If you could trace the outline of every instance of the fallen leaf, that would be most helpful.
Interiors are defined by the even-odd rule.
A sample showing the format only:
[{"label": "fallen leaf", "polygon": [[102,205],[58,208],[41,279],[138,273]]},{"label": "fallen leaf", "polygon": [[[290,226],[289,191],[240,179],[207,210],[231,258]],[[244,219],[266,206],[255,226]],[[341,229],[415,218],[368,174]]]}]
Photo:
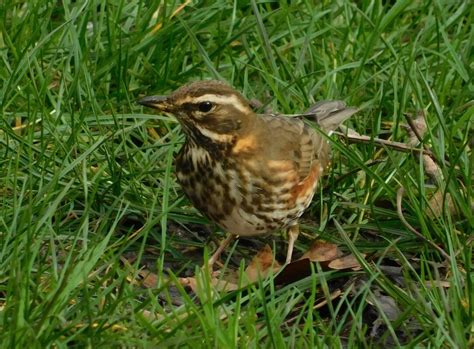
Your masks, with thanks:
[{"label": "fallen leaf", "polygon": [[367,297],[366,302],[374,306],[378,306],[379,310],[383,312],[389,321],[394,321],[401,315],[401,311],[396,302],[392,297],[384,295],[376,289],[374,292],[374,296]]},{"label": "fallen leaf", "polygon": [[212,279],[212,284],[217,290],[226,292],[238,290],[238,285],[230,281],[223,279]]},{"label": "fallen leaf", "polygon": [[143,269],[138,271],[138,273],[141,277],[142,278],[141,282],[144,287],[147,288],[156,288],[158,284],[158,278],[157,274],[153,273],[147,269]]},{"label": "fallen leaf", "polygon": [[423,163],[425,171],[427,175],[440,183],[443,181],[443,176],[442,172],[440,168],[436,163],[430,156],[425,154],[424,156],[423,154]]},{"label": "fallen leaf", "polygon": [[275,273],[281,269],[281,265],[275,260],[271,247],[267,244],[257,254],[252,260],[246,269],[245,272],[247,276],[249,283],[255,282],[260,278],[265,278],[271,272]]},{"label": "fallen leaf", "polygon": [[[236,290],[239,288],[237,283],[233,281],[236,280],[235,276],[230,274],[223,277],[219,276],[219,273],[215,272],[210,277],[210,282],[214,289],[220,292],[228,292]],[[189,287],[194,293],[199,294],[201,290],[199,288],[200,285],[195,277],[187,277],[179,279],[180,284],[185,287]]]},{"label": "fallen leaf", "polygon": [[444,204],[443,200],[445,197],[447,204],[447,209],[449,214],[454,215],[456,214],[456,208],[454,204],[450,194],[448,192],[445,196],[441,190],[437,190],[431,197],[428,202],[428,207],[426,207],[425,212],[428,216],[432,218],[442,216]]},{"label": "fallen leaf", "polygon": [[[245,270],[246,280],[242,283],[242,287],[254,282],[260,278],[265,278],[271,272],[275,273],[282,267],[274,258],[272,251],[269,245],[265,245],[263,249],[258,252]],[[208,279],[215,290],[225,292],[237,290],[239,288],[237,271],[227,270],[225,274],[221,276],[219,272],[213,272]],[[193,277],[179,278],[180,284],[185,287],[189,287],[195,294],[200,294],[200,288],[201,283],[197,280],[198,277],[202,277],[204,275],[200,274]]]},{"label": "fallen leaf", "polygon": [[312,270],[311,265],[311,261],[307,258],[303,258],[305,259],[300,259],[290,263],[286,265],[282,271],[276,276],[275,281],[275,285],[287,285],[302,279],[311,275]]},{"label": "fallen leaf", "polygon": [[407,129],[409,137],[407,144],[411,146],[415,146],[419,144],[418,135],[422,139],[427,130],[427,126],[425,118],[425,112],[422,110],[417,113],[416,119],[409,116],[411,118],[406,120],[409,121],[409,126]]},{"label": "fallen leaf", "polygon": [[304,253],[300,259],[304,259],[306,258],[314,262],[318,262],[331,261],[343,255],[343,254],[339,249],[336,244],[331,243],[320,240],[315,240],[308,251]]},{"label": "fallen leaf", "polygon": [[179,278],[178,280],[180,284],[184,287],[188,287],[189,288],[195,293],[198,291],[197,286],[197,281],[195,277],[186,277],[182,278]]},{"label": "fallen leaf", "polygon": [[[358,261],[354,255],[351,254],[335,259],[328,264],[328,267],[331,269],[339,270],[346,269],[358,270],[362,269]],[[365,258],[366,255],[362,253],[361,255]]]}]

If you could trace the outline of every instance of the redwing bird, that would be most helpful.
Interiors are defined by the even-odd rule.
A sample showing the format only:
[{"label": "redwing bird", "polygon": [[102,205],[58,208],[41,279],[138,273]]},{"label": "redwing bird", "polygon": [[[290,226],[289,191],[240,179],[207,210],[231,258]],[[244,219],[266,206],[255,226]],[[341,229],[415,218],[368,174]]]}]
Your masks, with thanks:
[{"label": "redwing bird", "polygon": [[[164,113],[174,115],[181,125],[187,139],[176,158],[176,176],[187,197],[200,212],[229,233],[209,261],[210,266],[214,263],[234,236],[257,236],[288,229],[289,239],[286,262],[290,263],[295,240],[299,234],[298,220],[310,203],[320,179],[329,166],[330,148],[325,138],[298,118],[255,113],[248,102],[241,94],[225,83],[217,81],[198,81],[183,86],[168,96],[152,96],[141,99],[139,103]],[[341,101],[323,101],[314,105],[303,115],[316,121],[324,132],[330,132],[356,112],[356,108],[349,108]]]}]

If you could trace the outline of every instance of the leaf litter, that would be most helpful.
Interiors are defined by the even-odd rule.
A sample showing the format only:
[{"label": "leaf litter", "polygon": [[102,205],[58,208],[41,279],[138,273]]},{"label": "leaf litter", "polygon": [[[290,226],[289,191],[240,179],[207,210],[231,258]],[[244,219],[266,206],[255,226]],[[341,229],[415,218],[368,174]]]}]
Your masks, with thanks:
[{"label": "leaf litter", "polygon": [[[336,275],[332,280],[326,282],[330,292],[323,292],[319,285],[317,293],[321,295],[313,305],[313,309],[331,318],[327,308],[329,304],[348,296],[356,301],[361,294],[367,294],[361,300],[366,304],[362,319],[369,327],[368,335],[376,341],[384,337],[388,345],[392,339],[387,341],[387,322],[396,323],[404,316],[399,303],[373,280],[369,281],[366,275],[360,272],[363,268],[354,254],[343,252],[336,244],[316,239],[301,258],[286,265],[281,265],[276,259],[270,245],[265,245],[255,254],[243,272],[231,267],[232,263],[213,273],[203,273],[203,269],[191,276],[185,276],[178,278],[179,285],[192,294],[201,295],[195,300],[199,303],[206,299],[202,297],[204,289],[202,285],[211,285],[215,291],[214,296],[243,289],[264,279],[272,281],[276,286],[281,288],[313,275],[316,269]],[[426,214],[432,217],[441,215],[446,207],[446,213],[454,215],[456,210],[449,195],[443,195],[442,185],[443,179],[439,167],[431,156],[431,150],[421,142],[426,128],[424,113],[419,113],[414,123],[409,122],[409,140],[405,146],[411,149],[422,144],[423,148],[417,155],[423,157],[425,172],[438,187],[427,203]],[[384,255],[382,260],[376,262],[377,254],[368,255],[361,252],[360,257],[364,258],[370,267],[374,267],[403,289],[415,290],[423,287],[430,288],[449,288],[451,284],[447,280],[449,268],[445,262],[431,268],[436,269],[435,275],[444,275],[446,279],[439,277],[435,280],[421,284],[407,283],[404,273],[418,270],[416,257],[406,257],[406,261]],[[411,318],[396,329],[399,339],[413,337],[421,327]],[[135,274],[141,278],[141,286],[145,288],[156,287],[158,276],[146,268]],[[288,316],[286,322],[295,322],[299,320],[298,311],[304,308],[298,305],[294,310],[294,316]],[[402,212],[401,201],[397,205],[398,213]],[[385,147],[390,142],[384,141]],[[173,296],[180,296],[178,291]],[[405,266],[408,260],[410,267]],[[398,144],[395,149],[401,148]]]}]

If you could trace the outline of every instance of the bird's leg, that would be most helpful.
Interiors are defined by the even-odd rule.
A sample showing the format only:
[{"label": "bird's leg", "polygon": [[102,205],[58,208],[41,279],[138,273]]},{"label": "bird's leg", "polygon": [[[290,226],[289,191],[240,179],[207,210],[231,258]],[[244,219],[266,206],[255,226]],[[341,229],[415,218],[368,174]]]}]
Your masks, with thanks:
[{"label": "bird's leg", "polygon": [[228,234],[226,238],[222,241],[217,249],[214,253],[209,259],[207,265],[210,271],[212,268],[215,263],[219,258],[222,253],[225,249],[232,241],[235,237],[235,235],[233,234]]},{"label": "bird's leg", "polygon": [[294,246],[295,241],[296,241],[299,234],[299,225],[297,224],[293,226],[291,226],[288,230],[288,247],[287,251],[286,264],[287,264],[291,263]]}]

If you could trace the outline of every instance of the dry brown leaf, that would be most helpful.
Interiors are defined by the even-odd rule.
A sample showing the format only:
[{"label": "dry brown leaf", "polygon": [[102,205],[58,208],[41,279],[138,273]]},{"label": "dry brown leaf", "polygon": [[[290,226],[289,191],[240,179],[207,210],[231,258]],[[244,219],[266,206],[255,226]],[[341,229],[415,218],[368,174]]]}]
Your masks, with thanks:
[{"label": "dry brown leaf", "polygon": [[[233,291],[238,289],[238,285],[234,282],[213,276],[212,275],[211,280],[212,285],[217,291],[228,292]],[[188,277],[184,278],[180,278],[179,281],[181,285],[185,287],[189,287],[194,293],[199,293],[199,288],[198,290],[199,284],[195,277]]]},{"label": "dry brown leaf", "polygon": [[275,273],[282,268],[281,266],[275,259],[271,248],[268,244],[256,254],[248,266],[245,271],[249,282],[250,283],[257,281],[259,277],[264,279],[271,272]]},{"label": "dry brown leaf", "polygon": [[425,173],[433,179],[437,181],[441,181],[443,180],[443,176],[442,172],[440,168],[436,163],[430,156],[425,154],[424,156],[423,154],[423,162]]},{"label": "dry brown leaf", "polygon": [[[339,270],[345,269],[360,270],[361,268],[360,264],[359,263],[354,255],[351,254],[335,259],[328,264],[328,267],[332,269]],[[366,255],[362,253],[361,255],[365,258]]]},{"label": "dry brown leaf", "polygon": [[215,288],[216,289],[220,291],[228,292],[237,290],[239,288],[238,285],[230,281],[222,279],[212,279],[212,283]]},{"label": "dry brown leaf", "polygon": [[184,287],[188,287],[189,288],[195,293],[197,292],[197,281],[195,277],[185,277],[183,278],[179,278],[178,280],[180,284]]},{"label": "dry brown leaf", "polygon": [[[266,245],[263,249],[259,251],[250,263],[245,272],[247,279],[242,285],[243,286],[256,281],[259,277],[264,278],[271,272],[276,273],[281,267],[279,263],[275,260],[271,249],[269,245]],[[227,270],[225,275],[221,276],[219,272],[214,272],[210,277],[211,285],[218,291],[228,292],[236,290],[239,288],[237,271]],[[194,293],[199,293],[199,288],[200,284],[197,279],[197,277],[188,277],[179,279],[180,284],[191,289]]]},{"label": "dry brown leaf", "polygon": [[157,274],[153,273],[150,271],[146,269],[141,269],[143,270],[139,270],[138,274],[142,277],[141,284],[146,288],[156,288],[158,284],[158,278]]},{"label": "dry brown leaf", "polygon": [[427,127],[424,110],[418,112],[416,118],[409,117],[407,120],[410,126],[408,129],[409,141],[406,143],[411,146],[416,146],[424,136],[425,132],[426,134]]},{"label": "dry brown leaf", "polygon": [[343,255],[342,251],[340,251],[336,244],[334,244],[320,240],[315,240],[308,251],[304,253],[300,259],[308,258],[310,261],[317,262],[331,261]]},{"label": "dry brown leaf", "polygon": [[311,275],[312,271],[311,265],[311,261],[307,258],[303,259],[300,259],[292,262],[286,265],[282,271],[276,276],[275,281],[275,285],[287,285],[302,279]]},{"label": "dry brown leaf", "polygon": [[[441,190],[437,190],[431,197],[428,202],[429,206],[426,208],[425,213],[430,217],[437,217],[442,216],[444,203],[443,204],[444,194]],[[446,195],[447,206],[449,214],[454,215],[456,214],[456,209],[451,196],[448,192]]]}]

